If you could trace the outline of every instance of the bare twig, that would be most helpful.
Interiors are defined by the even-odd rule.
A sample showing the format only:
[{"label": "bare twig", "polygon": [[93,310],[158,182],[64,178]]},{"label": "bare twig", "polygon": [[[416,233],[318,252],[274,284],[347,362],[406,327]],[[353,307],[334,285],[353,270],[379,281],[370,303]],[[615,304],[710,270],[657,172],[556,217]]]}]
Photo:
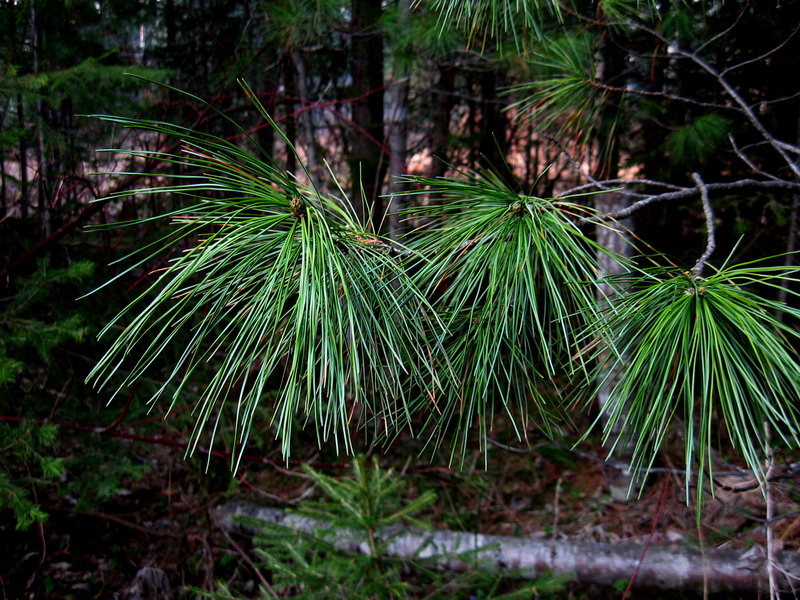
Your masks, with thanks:
[{"label": "bare twig", "polygon": [[[758,56],[738,63],[725,68],[721,73],[723,76],[732,71],[767,58],[785,46],[800,30],[800,25],[797,25],[792,31],[781,43],[769,50]],[[699,52],[704,48],[706,44],[704,44],[695,51]]]},{"label": "bare twig", "polygon": [[647,33],[669,45],[672,55],[687,59],[694,63],[716,80],[719,85],[741,110],[745,117],[764,139],[781,157],[795,176],[800,180],[800,164],[795,162],[787,155],[786,142],[779,140],[769,132],[755,113],[751,105],[747,103],[741,95],[724,76],[724,72],[717,71],[714,67],[699,55],[699,50],[693,51],[683,50],[676,45],[675,41],[669,39],[656,30],[641,23],[628,21],[625,25]]},{"label": "bare twig", "polygon": [[[601,181],[603,182],[585,184],[573,187],[563,192],[562,197],[588,192],[599,188],[604,189],[611,187],[628,184],[643,185],[658,187],[662,187],[673,190],[684,190],[685,188],[671,183],[647,179],[614,178]],[[619,190],[620,191],[628,194],[646,196],[646,194],[636,194]]]},{"label": "bare twig", "polygon": [[[628,207],[603,216],[602,218],[618,220],[628,217],[650,204],[687,199],[701,195],[701,190],[697,187],[690,188],[680,188],[674,191],[651,195],[621,191],[617,192],[620,193],[641,198]],[[732,182],[704,184],[708,193],[721,193],[736,192],[747,189],[800,191],[800,182],[795,182],[783,180],[769,181],[762,181],[751,179],[743,179]],[[596,221],[596,218],[586,218],[580,221],[583,224]],[[585,190],[587,186],[582,186]]]},{"label": "bare twig", "polygon": [[[777,98],[760,100],[752,105],[753,107],[757,106],[762,107],[769,105],[775,104],[788,101],[800,97],[800,91]],[[791,152],[798,152],[800,149],[795,146],[778,141],[779,145],[785,145],[787,150]]]},{"label": "bare twig", "polygon": [[[542,448],[555,446],[579,457],[600,464],[611,469],[624,470],[634,470],[628,463],[610,460],[596,455],[581,451],[567,444],[552,440],[525,447],[510,446],[492,438],[488,438],[488,442],[492,445],[514,453],[533,453]],[[782,466],[774,466],[770,481],[793,478],[800,473],[800,461]],[[731,470],[720,471],[714,470],[713,477],[752,477],[753,473],[748,469],[733,470],[733,465]],[[730,486],[717,483],[718,486],[728,491],[739,492],[745,492],[759,487],[758,480],[734,486]],[[685,475],[685,469],[661,467],[652,467],[645,472],[653,474],[662,473],[676,475]],[[644,473],[646,469],[639,469],[638,472]],[[791,515],[784,515],[779,518],[784,518]]]},{"label": "bare twig", "polygon": [[578,173],[591,182],[591,184],[602,190],[609,190],[605,183],[596,179],[591,175],[583,170],[578,160],[574,158],[566,148],[559,140],[552,136],[549,136],[549,141],[558,147],[561,153],[567,158],[571,165]]},{"label": "bare twig", "polygon": [[695,279],[701,278],[705,266],[708,260],[713,253],[716,245],[715,236],[714,214],[709,200],[708,189],[698,173],[693,173],[692,176],[700,191],[706,223],[707,233],[707,241],[706,248],[702,256],[698,260],[692,270]]},{"label": "bare twig", "polygon": [[731,25],[699,46],[696,50],[698,53],[716,41],[726,36],[734,29],[738,26],[744,16],[749,11],[749,6],[745,6]]},{"label": "bare twig", "polygon": [[750,123],[775,150],[781,157],[796,177],[800,180],[800,166],[788,156],[784,147],[785,142],[781,143],[769,132],[754,112],[751,107],[731,84],[726,80],[722,74],[715,69],[710,64],[695,53],[686,51],[676,48],[675,54],[687,58],[699,66],[717,80],[719,84],[741,109]]},{"label": "bare twig", "polygon": [[781,180],[777,177],[764,171],[755,165],[750,158],[746,156],[742,150],[738,147],[732,134],[729,134],[728,138],[735,153],[749,168],[760,175],[772,180]]},{"label": "bare twig", "polygon": [[553,524],[552,531],[552,535],[553,539],[557,539],[558,525],[560,513],[559,509],[560,505],[559,504],[561,489],[562,482],[562,478],[558,478],[556,485],[554,497]]},{"label": "bare twig", "polygon": [[622,600],[627,600],[636,580],[638,574],[657,529],[669,486],[670,478],[665,478],[659,498],[651,527],[651,531],[642,549],[641,556],[630,579],[627,587],[624,592]]},{"label": "bare twig", "polygon": [[774,516],[775,507],[771,491],[771,486],[768,480],[772,470],[774,463],[771,446],[771,429],[769,424],[766,420],[764,423],[765,447],[765,473],[764,490],[766,506],[766,521],[765,525],[766,541],[766,568],[768,576],[769,586],[769,594],[770,600],[779,600],[780,594],[777,588],[775,572],[775,550],[774,529],[772,520]]},{"label": "bare twig", "polygon": [[[39,563],[31,574],[26,583],[25,591],[29,590],[32,586],[41,568],[45,563],[47,556],[47,544],[43,525],[41,521],[36,523],[38,535],[41,545],[41,553]],[[32,484],[31,488],[34,504],[39,505],[39,503],[36,486]]]},{"label": "bare twig", "polygon": [[[779,140],[775,142],[782,148],[786,150],[795,154],[800,155],[800,146],[795,146]],[[800,95],[799,91],[795,96]]]},{"label": "bare twig", "polygon": [[622,87],[614,86],[594,81],[589,82],[590,86],[608,92],[630,94],[643,97],[653,97],[665,100],[671,100],[685,104],[707,108],[730,111],[741,112],[740,108],[730,105],[704,101],[689,97],[664,92],[644,90],[634,87]]},{"label": "bare twig", "polygon": [[111,514],[100,512],[83,512],[84,515],[112,522],[122,526],[144,534],[150,536],[161,537],[165,537],[182,540],[185,536],[185,534],[168,531],[155,530],[121,518]]},{"label": "bare twig", "polygon": [[260,570],[250,558],[244,550],[233,538],[224,527],[220,526],[217,522],[217,527],[223,534],[228,542],[236,551],[242,559],[250,568],[258,579],[261,585],[273,595],[273,597],[277,597],[277,594]]}]

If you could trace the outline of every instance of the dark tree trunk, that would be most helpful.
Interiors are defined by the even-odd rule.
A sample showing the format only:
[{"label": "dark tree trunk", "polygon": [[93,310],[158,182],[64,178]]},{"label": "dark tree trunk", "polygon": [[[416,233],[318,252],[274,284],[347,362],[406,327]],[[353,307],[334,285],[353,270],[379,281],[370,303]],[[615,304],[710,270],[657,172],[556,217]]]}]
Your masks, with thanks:
[{"label": "dark tree trunk", "polygon": [[300,106],[297,115],[304,133],[306,166],[311,178],[313,186],[317,189],[321,189],[321,173],[316,151],[316,141],[311,111],[307,110],[309,100],[307,86],[307,76],[305,59],[299,51],[293,50],[290,55],[296,70],[296,84]]},{"label": "dark tree trunk", "polygon": [[[256,138],[261,148],[267,156],[272,156],[274,151],[275,133],[272,127],[262,122],[261,125],[257,130]],[[276,83],[269,78],[265,78],[263,84],[264,93],[263,94],[263,103],[265,108],[269,114],[277,116],[276,111],[276,101],[277,87]]]},{"label": "dark tree trunk", "polygon": [[455,69],[452,65],[441,65],[438,70],[438,82],[433,94],[435,99],[430,131],[430,149],[432,158],[428,173],[430,177],[439,177],[445,174],[448,149],[448,141],[451,113],[454,105]]},{"label": "dark tree trunk", "polygon": [[352,180],[351,199],[357,211],[363,209],[361,198],[371,212],[373,227],[377,230],[384,216],[385,208],[381,194],[382,184],[388,165],[384,155],[384,110],[383,37],[379,23],[382,7],[382,0],[352,0],[351,45],[351,72],[353,88],[352,117],[353,125],[351,132],[349,160]]},{"label": "dark tree trunk", "polygon": [[497,90],[502,84],[502,75],[490,69],[480,75],[480,90],[481,94],[480,109],[480,129],[479,156],[478,163],[480,167],[490,170],[498,174],[512,186],[516,185],[514,174],[506,164],[506,157],[508,149],[508,122],[502,110],[502,103],[498,100]]},{"label": "dark tree trunk", "polygon": [[[20,136],[19,147],[20,155],[19,159],[20,179],[19,177],[20,195],[19,199],[20,215],[21,218],[26,218],[28,213],[28,208],[30,204],[28,173],[28,146],[25,132]],[[19,127],[22,128],[26,127],[25,116],[25,108],[22,96],[18,94],[17,99],[17,115]]]},{"label": "dark tree trunk", "polygon": [[[6,218],[8,209],[7,194],[7,176],[5,166],[5,156],[0,157],[0,201],[2,204],[0,208],[1,213],[0,218]],[[5,123],[7,109],[6,111],[5,109],[1,115],[0,113],[0,130],[1,132]],[[8,104],[6,104],[6,110],[8,105]]]},{"label": "dark tree trunk", "polygon": [[[295,144],[297,132],[296,117],[295,115],[296,107],[293,96],[296,91],[296,82],[295,84],[296,72],[293,63],[288,59],[284,61],[283,75],[284,79],[284,86],[287,96],[284,103],[286,114],[282,124],[285,135],[292,144]],[[296,173],[297,167],[297,161],[295,156],[288,147],[286,150],[286,170],[292,173]]]},{"label": "dark tree trunk", "polygon": [[[404,199],[401,195],[408,186],[399,179],[407,172],[408,120],[408,108],[409,86],[407,75],[396,63],[393,67],[393,84],[390,90],[390,98],[388,114],[387,133],[391,160],[388,187],[389,198],[387,208],[388,214],[384,228],[391,237],[398,238],[401,234],[401,228],[403,224],[400,217],[397,213],[402,207]],[[403,26],[407,23],[410,7],[409,0],[397,0],[399,25]]]},{"label": "dark tree trunk", "polygon": [[174,56],[176,41],[176,17],[174,0],[166,0],[164,4],[164,23],[166,31],[166,36],[167,56]]}]

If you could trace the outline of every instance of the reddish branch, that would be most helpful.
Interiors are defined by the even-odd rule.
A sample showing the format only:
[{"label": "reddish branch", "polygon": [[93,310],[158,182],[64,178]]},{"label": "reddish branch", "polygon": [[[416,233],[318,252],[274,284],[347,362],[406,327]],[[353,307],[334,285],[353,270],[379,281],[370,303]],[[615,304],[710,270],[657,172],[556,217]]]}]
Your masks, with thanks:
[{"label": "reddish branch", "polygon": [[[87,204],[74,219],[66,223],[46,237],[35,244],[28,250],[16,258],[11,260],[8,266],[0,272],[0,282],[7,286],[12,275],[23,266],[75,230],[87,223],[91,218],[105,207],[108,200],[107,198]],[[133,174],[126,177],[115,186],[109,195],[125,190],[129,188],[155,168],[157,163],[151,162],[142,173]],[[178,149],[179,144],[177,143],[166,152],[172,152]]]},{"label": "reddish branch", "polygon": [[[68,423],[55,422],[47,419],[28,419],[21,417],[5,415],[0,415],[0,422],[16,423],[20,424],[31,423],[39,425],[55,425],[61,429],[93,434],[105,435],[111,437],[180,448],[186,450],[191,446],[188,441],[164,435],[149,436],[124,431],[130,427],[119,428],[121,416],[109,425],[104,427],[92,427]],[[312,462],[300,460],[274,460],[260,455],[242,454],[242,460],[272,465],[278,468],[287,465],[297,466],[305,464],[317,468],[341,469],[350,466],[347,461],[336,463]],[[229,461],[235,455],[231,452],[209,449],[198,445],[194,450],[202,454],[218,457]]]},{"label": "reddish branch", "polygon": [[[11,277],[21,268],[37,256],[86,223],[93,217],[104,209],[110,197],[135,185],[137,181],[154,171],[161,162],[149,159],[141,172],[128,175],[116,184],[106,197],[92,202],[83,207],[77,216],[43,239],[34,244],[31,248],[9,262],[8,266],[0,271],[0,286],[9,287]],[[204,108],[189,128],[194,129],[198,127],[208,119],[208,108]],[[163,151],[169,154],[174,153],[179,149],[181,142],[177,141]]]}]

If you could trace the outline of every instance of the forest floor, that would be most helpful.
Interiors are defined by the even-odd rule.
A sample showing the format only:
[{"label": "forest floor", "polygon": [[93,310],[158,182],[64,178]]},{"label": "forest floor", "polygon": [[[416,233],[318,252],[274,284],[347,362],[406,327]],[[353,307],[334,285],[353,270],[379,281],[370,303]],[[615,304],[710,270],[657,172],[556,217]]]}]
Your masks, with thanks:
[{"label": "forest floor", "polygon": [[[305,462],[330,475],[349,475],[347,461],[315,452],[283,463],[273,450],[260,460],[245,460],[235,478],[231,477],[226,460],[214,457],[209,463],[200,455],[185,461],[179,447],[127,440],[122,442],[150,466],[141,478],[124,481],[108,498],[88,508],[76,508],[76,499],[53,485],[36,486],[37,501],[50,515],[47,522],[18,532],[6,511],[0,512],[0,599],[124,599],[126,587],[142,566],[165,570],[176,598],[195,598],[190,586],[210,590],[217,581],[225,581],[241,598],[256,597],[259,578],[268,576],[268,569],[260,566],[249,539],[225,533],[216,521],[215,508],[233,499],[282,508],[294,507],[306,499],[320,499],[319,491],[299,466]],[[486,452],[467,457],[461,469],[449,467],[446,457],[419,453],[421,446],[413,440],[403,440],[381,454],[381,465],[393,468],[404,477],[407,498],[433,489],[438,499],[422,516],[435,527],[472,532],[588,542],[743,548],[765,545],[765,501],[757,488],[739,492],[724,488],[747,487],[746,478],[721,479],[714,498],[707,497],[698,528],[694,509],[686,505],[683,476],[670,471],[669,451],[663,452],[662,472],[653,475],[638,499],[616,500],[609,491],[618,472],[602,463],[602,450],[584,442],[577,454],[567,445],[543,441],[532,443],[530,449],[491,440]],[[775,534],[783,550],[800,550],[800,483],[795,478],[774,483],[777,515],[786,515],[775,524]],[[554,597],[580,599],[622,597],[621,589],[595,589],[574,585]],[[81,436],[75,436],[76,448],[81,445]]]}]

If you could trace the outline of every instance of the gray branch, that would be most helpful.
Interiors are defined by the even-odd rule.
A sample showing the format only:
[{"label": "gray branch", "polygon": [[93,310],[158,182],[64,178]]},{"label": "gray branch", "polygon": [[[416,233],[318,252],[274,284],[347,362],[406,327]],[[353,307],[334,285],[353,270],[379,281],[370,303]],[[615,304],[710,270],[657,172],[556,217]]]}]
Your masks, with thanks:
[{"label": "gray branch", "polygon": [[693,274],[696,279],[701,278],[703,271],[708,260],[713,253],[716,245],[715,236],[715,227],[713,210],[710,203],[708,189],[698,173],[693,173],[692,177],[700,191],[707,230],[707,243],[706,248],[703,254],[692,269]]},{"label": "gray branch", "polygon": [[[619,190],[618,193],[639,199],[627,207],[599,218],[619,220],[630,216],[647,206],[655,203],[688,199],[701,196],[702,192],[699,187],[683,188],[658,194],[649,194]],[[800,192],[800,182],[795,182],[783,180],[776,180],[764,181],[749,179],[743,179],[731,182],[704,184],[708,193],[731,193],[750,189],[769,190],[783,190],[795,192]],[[593,184],[582,186],[568,190],[562,194],[562,198],[576,193],[576,190],[587,191],[592,189]],[[580,223],[594,222],[598,218],[585,218]],[[625,181],[630,184],[640,183],[634,180]]]},{"label": "gray branch", "polygon": [[[666,590],[702,591],[705,583],[711,593],[753,593],[768,589],[768,576],[764,552],[756,546],[748,550],[651,546],[644,552],[642,546],[622,543],[609,544],[543,540],[538,538],[489,535],[442,530],[429,531],[413,528],[396,528],[382,532],[380,538],[389,541],[385,552],[390,556],[411,559],[430,559],[441,568],[459,570],[477,566],[511,573],[526,579],[535,579],[549,572],[572,574],[576,582],[610,586],[620,580],[630,579],[638,567],[635,587]],[[294,529],[306,531],[333,528],[330,524],[287,513],[281,510],[242,503],[228,503],[218,511],[222,528],[249,534],[257,533],[258,528],[247,524],[246,519],[270,522]],[[779,552],[774,555],[776,583],[785,590],[791,589],[793,573],[800,573],[800,552]],[[368,553],[367,544],[351,532],[336,531],[330,538],[337,548],[344,551]],[[455,554],[482,550],[474,555],[477,563],[458,559]]]}]

